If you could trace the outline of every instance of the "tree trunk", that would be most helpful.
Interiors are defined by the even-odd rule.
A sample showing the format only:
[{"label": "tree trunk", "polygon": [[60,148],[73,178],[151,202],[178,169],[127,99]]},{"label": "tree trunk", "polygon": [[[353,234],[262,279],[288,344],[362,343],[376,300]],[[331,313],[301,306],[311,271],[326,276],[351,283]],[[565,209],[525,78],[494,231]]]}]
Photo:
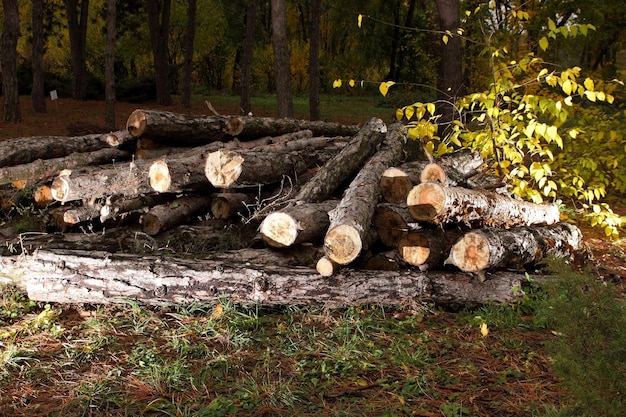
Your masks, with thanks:
[{"label": "tree trunk", "polygon": [[354,136],[360,129],[354,125],[345,125],[333,122],[300,120],[296,119],[286,119],[263,117],[240,117],[242,125],[239,132],[232,134],[243,140],[248,140],[252,137],[256,138],[266,136],[276,136],[306,130],[310,130],[313,136],[326,136],[330,137],[341,136]]},{"label": "tree trunk", "polygon": [[241,122],[237,117],[208,116],[185,114],[154,110],[137,109],[128,117],[126,127],[132,136],[139,138],[147,138],[167,145],[180,146],[197,146],[221,140],[227,134],[233,136],[240,132]]},{"label": "tree trunk", "polygon": [[327,256],[333,261],[343,265],[349,264],[357,258],[364,246],[380,196],[380,179],[383,172],[390,166],[398,164],[403,155],[403,151],[407,138],[404,128],[396,123],[388,132],[381,148],[365,165],[350,184],[339,204],[329,214],[330,224],[324,240],[324,249]]},{"label": "tree trunk", "polygon": [[580,231],[576,226],[565,223],[561,223],[544,227],[523,227],[508,229],[488,228],[472,231],[466,234],[455,243],[451,250],[448,262],[467,272],[477,272],[489,269],[502,268],[512,268],[520,270],[527,265],[536,263],[549,256],[568,258],[578,251],[581,245],[582,235]]},{"label": "tree trunk", "polygon": [[[70,42],[72,69],[72,98],[79,100],[85,100],[87,93],[87,78],[86,55],[86,44],[89,4],[89,0],[70,0],[65,0],[66,10],[68,21],[68,27]],[[77,9],[80,1],[80,13]]]},{"label": "tree trunk", "polygon": [[43,58],[45,49],[44,26],[43,16],[44,0],[32,0],[32,7],[32,71],[33,81],[32,86],[31,97],[33,106],[33,110],[37,113],[46,113],[46,102],[44,76]]},{"label": "tree trunk", "polygon": [[462,223],[475,226],[509,227],[521,225],[546,224],[553,224],[559,221],[560,214],[557,206],[553,204],[544,204],[540,205],[518,200],[495,193],[483,190],[472,190],[456,187],[445,187],[435,183],[422,183],[412,189],[407,198],[407,202],[411,215],[418,221],[430,221],[438,224],[455,223]]},{"label": "tree trunk", "polygon": [[445,272],[417,273],[413,271],[366,271],[342,270],[334,277],[324,277],[313,269],[278,266],[274,258],[267,261],[257,257],[255,262],[249,262],[235,251],[216,259],[212,258],[187,260],[177,258],[143,255],[118,254],[96,251],[42,250],[29,255],[4,256],[0,268],[0,284],[14,285],[26,292],[29,299],[35,301],[73,303],[127,303],[129,299],[151,305],[205,303],[228,298],[240,303],[252,303],[265,306],[294,305],[321,306],[335,308],[366,304],[385,305],[398,305],[417,300],[428,300],[441,305],[463,305],[513,302],[521,297],[519,289],[527,288],[531,283],[524,275],[502,272],[482,283],[463,273]]},{"label": "tree trunk", "polygon": [[129,160],[132,155],[130,152],[121,150],[114,148],[105,148],[96,151],[88,152],[78,152],[61,158],[43,159],[39,159],[27,164],[23,164],[10,167],[6,167],[0,168],[0,186],[18,181],[22,181],[24,185],[47,181],[51,179],[64,169],[74,169],[87,166],[111,163],[114,161],[120,161]]},{"label": "tree trunk", "polygon": [[337,206],[337,201],[328,201],[320,203],[306,203],[289,207],[269,214],[262,222],[259,229],[263,239],[268,245],[277,248],[289,247],[301,243],[312,243],[317,244],[321,242],[330,224],[328,212]]},{"label": "tree trunk", "polygon": [[107,17],[106,36],[105,65],[105,114],[104,121],[107,128],[115,131],[115,108],[116,96],[115,73],[116,38],[116,0],[107,0],[107,6],[106,13]]},{"label": "tree trunk", "polygon": [[321,118],[320,103],[320,64],[319,60],[320,44],[321,31],[320,27],[321,23],[321,6],[322,0],[311,0],[311,19],[309,27],[310,50],[309,55],[309,102],[310,120],[318,120]]},{"label": "tree trunk", "polygon": [[17,0],[3,0],[4,17],[4,21],[0,38],[0,70],[2,73],[2,93],[4,97],[4,121],[15,123],[21,122],[21,113],[19,99],[19,91],[17,69],[17,46],[19,35],[19,9]]},{"label": "tree trunk", "polygon": [[245,18],[245,24],[246,28],[244,46],[241,63],[241,97],[240,106],[244,115],[249,115],[252,111],[251,99],[252,91],[252,62],[254,50],[256,18],[258,8],[256,0],[248,0]]},{"label": "tree trunk", "polygon": [[287,25],[286,0],[271,0],[272,30],[272,37],[274,56],[274,67],[276,86],[278,113],[278,118],[293,118],[294,113],[291,89],[291,79],[289,49],[287,33]]},{"label": "tree trunk", "polygon": [[193,69],[194,42],[196,26],[196,22],[197,0],[189,0],[187,8],[187,26],[185,34],[184,47],[184,62],[182,79],[181,98],[181,107],[188,108],[191,106],[191,81]]},{"label": "tree trunk", "polygon": [[302,202],[320,202],[329,198],[341,184],[352,176],[370,156],[384,139],[387,132],[387,126],[379,119],[373,118],[366,124],[359,131],[345,147],[322,167],[313,178],[306,183],[295,198],[295,201]]},{"label": "tree trunk", "polygon": [[155,235],[165,230],[175,227],[182,223],[190,220],[193,215],[210,207],[211,201],[210,197],[206,195],[191,195],[181,197],[170,203],[153,207],[150,211],[142,216],[141,220],[143,231],[150,235]]},{"label": "tree trunk", "polygon": [[172,104],[169,86],[169,76],[168,45],[171,4],[171,0],[147,0],[148,21],[154,62],[154,71],[156,84],[157,104],[168,106]]}]

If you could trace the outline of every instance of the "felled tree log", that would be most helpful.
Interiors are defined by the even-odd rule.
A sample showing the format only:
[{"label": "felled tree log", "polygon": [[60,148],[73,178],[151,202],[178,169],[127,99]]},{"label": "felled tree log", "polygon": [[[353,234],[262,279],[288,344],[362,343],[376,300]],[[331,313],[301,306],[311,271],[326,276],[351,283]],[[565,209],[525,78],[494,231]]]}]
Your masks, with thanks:
[{"label": "felled tree log", "polygon": [[175,258],[90,251],[39,250],[33,254],[2,257],[0,261],[0,284],[14,285],[26,292],[30,300],[67,303],[126,303],[129,299],[150,305],[202,303],[210,302],[227,297],[238,303],[252,303],[269,306],[286,305],[311,305],[331,307],[342,307],[365,304],[397,305],[418,300],[429,300],[441,305],[456,304],[506,303],[519,299],[522,289],[531,284],[524,275],[498,271],[497,278],[482,283],[463,273],[445,272],[419,273],[415,271],[357,271],[347,268],[332,277],[324,277],[313,269],[276,266],[271,263],[247,263],[239,261],[236,253],[229,253],[227,257],[217,260],[211,258],[187,260]]},{"label": "felled tree log", "polygon": [[381,119],[373,118],[358,131],[358,132],[342,150],[333,157],[317,172],[315,176],[302,187],[294,200],[304,202],[321,202],[330,198],[331,196],[340,185],[351,177],[360,169],[362,165],[374,152],[376,148],[384,139],[387,132],[387,127]]},{"label": "felled tree log", "polygon": [[553,224],[559,221],[559,211],[557,206],[553,204],[536,204],[518,200],[485,190],[473,190],[457,187],[447,187],[434,183],[423,183],[414,187],[407,197],[407,205],[412,216],[419,221],[430,221],[438,224],[455,223],[462,223],[477,226],[510,227],[520,225],[547,224]]},{"label": "felled tree log", "polygon": [[372,226],[375,230],[381,243],[386,246],[395,248],[401,238],[411,231],[420,229],[420,225],[412,218],[408,211],[408,208],[404,205],[385,203],[380,203],[377,207],[372,220]]},{"label": "felled tree log", "polygon": [[445,231],[439,228],[424,230],[410,231],[398,241],[398,251],[403,261],[410,265],[418,266],[422,270],[426,270],[441,265],[449,255],[452,246],[461,234],[459,229]]},{"label": "felled tree log", "polygon": [[214,195],[211,205],[211,212],[214,217],[220,219],[228,219],[240,213],[244,213],[247,206],[255,202],[256,196],[250,193],[231,193],[225,192]]},{"label": "felled tree log", "polygon": [[242,124],[240,133],[233,135],[243,139],[253,137],[276,136],[304,130],[310,130],[313,136],[325,136],[329,137],[342,136],[352,136],[358,132],[359,128],[353,125],[345,125],[332,122],[316,121],[282,118],[252,117],[247,116],[239,118]]},{"label": "felled tree log", "polygon": [[297,205],[287,207],[281,210],[270,213],[262,222],[260,226],[260,233],[264,241],[270,246],[278,248],[288,247],[294,245],[305,242],[318,243],[322,241],[330,223],[328,212],[337,205],[337,201],[327,201],[320,203],[304,203]]},{"label": "felled tree log", "polygon": [[148,174],[149,164],[143,161],[132,161],[134,162],[116,164],[112,167],[80,170],[74,173],[70,170],[63,170],[52,183],[51,188],[52,197],[57,201],[64,202],[76,200],[87,200],[101,198],[113,195],[133,197],[153,191],[148,182]]},{"label": "felled tree log", "polygon": [[150,211],[142,216],[141,220],[143,231],[151,235],[155,235],[163,231],[178,225],[185,221],[189,221],[192,216],[204,209],[209,209],[211,201],[210,197],[205,195],[190,195],[181,197],[169,203],[151,208]]},{"label": "felled tree log", "polygon": [[181,114],[164,111],[137,109],[128,118],[126,128],[133,137],[146,137],[158,142],[178,146],[197,146],[220,140],[227,135],[234,136],[239,133],[242,126],[240,118],[236,117],[209,116],[199,115]]},{"label": "felled tree log", "polygon": [[519,227],[506,230],[498,228],[487,228],[469,232],[459,239],[452,247],[448,262],[467,272],[475,272],[498,268],[512,268],[520,270],[526,265],[533,264],[549,256],[561,258],[569,258],[580,248],[582,234],[576,226],[565,223],[559,223],[554,225],[542,227]]},{"label": "felled tree log", "polygon": [[110,163],[114,161],[122,161],[131,159],[131,153],[115,148],[105,148],[94,151],[74,153],[63,157],[47,159],[38,159],[30,163],[0,168],[0,185],[12,183],[16,181],[20,181],[21,188],[32,183],[45,181],[55,176],[61,171],[65,169],[72,169],[92,165],[98,165]]},{"label": "felled tree log", "polygon": [[98,150],[106,147],[110,147],[110,133],[105,134],[93,134],[82,136],[69,137],[59,136],[40,136],[8,139],[0,142],[0,167],[12,166],[29,163],[39,159],[47,159],[63,157],[78,152],[89,152]]},{"label": "felled tree log", "polygon": [[350,184],[338,205],[329,214],[330,224],[324,240],[324,249],[327,256],[333,261],[343,265],[349,264],[357,258],[364,246],[374,213],[380,198],[380,178],[385,169],[396,164],[401,160],[404,146],[407,136],[403,126],[396,123],[387,134],[381,148],[363,167]]}]

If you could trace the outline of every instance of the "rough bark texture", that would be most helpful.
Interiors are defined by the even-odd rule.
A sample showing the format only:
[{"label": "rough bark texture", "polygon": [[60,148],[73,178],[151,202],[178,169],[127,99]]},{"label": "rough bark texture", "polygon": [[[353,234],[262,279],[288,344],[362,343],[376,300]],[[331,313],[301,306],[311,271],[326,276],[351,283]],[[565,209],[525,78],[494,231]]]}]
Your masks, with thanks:
[{"label": "rough bark texture", "polygon": [[249,214],[247,211],[246,206],[254,203],[257,196],[250,193],[233,193],[225,192],[215,195],[214,196],[211,205],[211,213],[215,218],[222,219],[228,219],[234,217],[240,213],[247,215]]},{"label": "rough bark texture", "polygon": [[146,7],[148,14],[148,20],[154,64],[154,72],[156,84],[157,100],[157,104],[168,106],[172,104],[171,96],[169,90],[169,83],[168,79],[169,71],[168,52],[169,29],[171,9],[171,0],[147,0]]},{"label": "rough bark texture", "polygon": [[105,59],[105,115],[104,120],[106,127],[112,130],[116,129],[115,122],[116,85],[115,74],[115,65],[116,47],[117,27],[116,23],[117,17],[116,0],[107,0],[106,5],[106,36]]},{"label": "rough bark texture", "polygon": [[343,197],[335,209],[329,213],[330,224],[329,229],[324,239],[324,249],[327,256],[334,261],[342,265],[349,264],[357,258],[364,246],[363,244],[371,226],[373,216],[380,197],[380,179],[383,172],[390,166],[397,164],[402,157],[403,147],[407,137],[403,127],[395,125],[387,134],[382,147],[363,167],[348,187]]},{"label": "rough bark texture", "polygon": [[65,157],[48,159],[39,159],[29,163],[8,167],[0,168],[0,185],[8,184],[16,181],[21,180],[28,184],[45,181],[55,176],[61,171],[65,169],[73,169],[86,166],[111,163],[114,161],[120,161],[129,160],[132,156],[130,152],[121,150],[114,148],[105,148],[96,151],[75,153]]},{"label": "rough bark texture", "polygon": [[289,44],[287,30],[287,21],[286,0],[271,0],[272,41],[274,62],[274,72],[278,114],[278,118],[293,118],[294,112],[291,88],[291,78],[290,63]]},{"label": "rough bark texture", "polygon": [[337,201],[327,201],[320,203],[306,203],[288,207],[282,210],[271,213],[262,221],[260,228],[260,232],[264,241],[270,246],[278,248],[287,247],[301,243],[307,242],[316,244],[321,242],[330,224],[328,213],[331,210],[337,205]]},{"label": "rough bark texture", "polygon": [[493,228],[488,228],[472,231],[466,234],[455,243],[450,252],[449,262],[466,272],[476,272],[499,267],[522,269],[526,265],[535,263],[549,256],[568,258],[574,254],[580,247],[582,236],[581,232],[576,226],[564,223],[560,223],[551,226],[531,228],[527,227],[514,228],[509,230]]},{"label": "rough bark texture", "polygon": [[198,146],[221,140],[226,135],[236,135],[240,126],[239,119],[219,116],[209,116],[182,114],[164,111],[137,109],[128,117],[126,128],[133,137],[145,137],[161,143],[177,146]]},{"label": "rough bark texture", "polygon": [[239,117],[241,124],[241,131],[235,135],[243,140],[252,137],[277,136],[304,130],[310,130],[313,136],[326,136],[330,137],[341,136],[354,136],[360,129],[354,125],[345,125],[333,122],[316,121],[312,121],[288,118],[250,117]]},{"label": "rough bark texture", "polygon": [[195,195],[181,197],[169,203],[153,207],[149,212],[142,216],[141,220],[143,231],[151,235],[155,235],[163,231],[178,225],[184,222],[188,222],[193,215],[203,210],[208,210],[210,206],[211,200],[209,196]]},{"label": "rough bark texture", "polygon": [[46,102],[44,76],[44,65],[43,61],[44,53],[44,45],[45,41],[44,36],[44,0],[33,0],[32,5],[32,72],[33,80],[31,94],[32,98],[33,110],[37,113],[46,113]]},{"label": "rough bark texture", "polygon": [[21,113],[19,97],[19,91],[17,67],[17,47],[20,31],[18,0],[3,0],[3,15],[4,19],[0,39],[0,70],[2,78],[2,91],[4,107],[3,110],[3,120],[7,122],[17,123],[21,121]]},{"label": "rough bark texture", "polygon": [[307,202],[321,202],[328,199],[342,183],[352,176],[372,154],[380,143],[384,140],[387,129],[386,125],[379,119],[373,118],[365,125],[359,131],[345,147],[325,164],[310,181],[305,184],[295,198],[296,201]]},{"label": "rough bark texture", "polygon": [[446,187],[433,183],[422,183],[412,189],[407,198],[407,202],[411,215],[418,221],[430,221],[441,224],[450,223],[459,223],[499,227],[509,227],[521,225],[544,224],[553,224],[559,221],[559,211],[557,206],[553,204],[544,204],[540,205],[518,200],[495,193],[483,190],[473,190],[457,187]]},{"label": "rough bark texture", "polygon": [[196,190],[205,190],[211,187],[205,173],[205,167],[206,159],[212,148],[209,145],[201,148],[194,148],[193,152],[186,152],[182,154],[166,157],[151,163],[149,168],[148,175],[150,185],[154,191],[161,192],[176,192]]},{"label": "rough bark texture", "polygon": [[457,229],[448,231],[444,231],[439,228],[426,230],[410,231],[398,241],[398,251],[401,257],[407,264],[417,266],[422,270],[433,268],[441,265],[448,256],[451,248],[453,244],[461,234],[461,231]]},{"label": "rough bark texture", "polygon": [[520,298],[520,289],[530,284],[524,275],[502,272],[482,283],[463,273],[445,272],[417,273],[413,271],[357,271],[344,268],[332,277],[323,277],[315,269],[274,266],[270,263],[250,263],[238,261],[237,253],[229,253],[226,259],[216,260],[210,258],[189,260],[141,255],[112,254],[107,252],[62,251],[40,250],[33,254],[3,257],[0,261],[0,284],[12,284],[26,291],[29,298],[35,301],[74,303],[126,303],[129,299],[152,305],[161,305],[169,303],[186,304],[194,302],[210,302],[227,297],[238,303],[252,303],[269,306],[275,305],[312,305],[332,307],[343,307],[362,304],[396,305],[417,300],[430,300],[441,305],[460,304],[506,303]]}]

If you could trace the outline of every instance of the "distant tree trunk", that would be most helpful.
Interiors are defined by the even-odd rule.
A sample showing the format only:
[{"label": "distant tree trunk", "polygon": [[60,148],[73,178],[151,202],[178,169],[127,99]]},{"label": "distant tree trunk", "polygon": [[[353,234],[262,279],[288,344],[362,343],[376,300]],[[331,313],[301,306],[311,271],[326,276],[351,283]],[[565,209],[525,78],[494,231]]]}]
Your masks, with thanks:
[{"label": "distant tree trunk", "polygon": [[2,72],[2,88],[4,99],[4,121],[16,123],[21,121],[21,114],[19,100],[19,92],[17,74],[17,44],[19,36],[19,10],[17,0],[3,0],[4,18],[4,22],[0,39],[0,69]]},{"label": "distant tree trunk", "polygon": [[274,54],[274,64],[276,87],[278,114],[278,118],[293,118],[294,112],[291,91],[291,84],[290,63],[287,32],[286,5],[286,0],[271,0],[272,30],[272,34]]},{"label": "distant tree trunk", "polygon": [[241,97],[240,106],[244,114],[249,114],[252,110],[251,100],[252,88],[252,79],[251,71],[254,48],[256,21],[256,17],[258,9],[257,0],[248,0],[246,15],[246,29],[244,46],[242,59],[241,62]]},{"label": "distant tree trunk", "polygon": [[154,62],[156,84],[157,104],[164,105],[171,105],[172,101],[169,89],[168,43],[169,27],[171,7],[171,0],[147,0],[148,19]]},{"label": "distant tree trunk", "polygon": [[[89,0],[69,0],[65,0],[66,9],[70,42],[73,80],[72,85],[72,98],[79,100],[85,100],[87,92],[86,44],[89,4]],[[77,8],[79,1],[80,1],[80,16]]]},{"label": "distant tree trunk", "polygon": [[[438,79],[437,83],[438,93],[438,99],[443,101],[454,102],[455,98],[463,95],[462,52],[461,38],[456,32],[460,25],[460,4],[459,0],[435,0],[439,19],[439,29],[443,31],[449,31],[454,35],[449,38],[447,44],[440,45],[440,59],[438,69]],[[443,115],[440,121],[440,125],[444,127],[453,119],[453,111],[452,104],[445,104],[440,106],[439,112]]]},{"label": "distant tree trunk", "polygon": [[43,0],[33,0],[32,5],[33,8],[32,13],[32,73],[33,79],[31,95],[33,108],[36,113],[46,113],[46,109],[43,62],[44,48]]},{"label": "distant tree trunk", "polygon": [[107,0],[107,18],[106,41],[105,64],[105,126],[111,130],[115,130],[115,109],[116,95],[115,72],[116,38],[116,0]]},{"label": "distant tree trunk", "polygon": [[320,65],[319,61],[320,43],[320,36],[321,6],[322,0],[312,0],[311,5],[311,16],[309,33],[310,45],[309,68],[309,96],[310,120],[320,120],[321,116],[320,107]]},{"label": "distant tree trunk", "polygon": [[187,25],[184,43],[184,63],[182,80],[181,103],[181,107],[188,108],[191,106],[191,79],[193,67],[194,43],[196,24],[196,20],[197,0],[189,0],[187,12]]}]

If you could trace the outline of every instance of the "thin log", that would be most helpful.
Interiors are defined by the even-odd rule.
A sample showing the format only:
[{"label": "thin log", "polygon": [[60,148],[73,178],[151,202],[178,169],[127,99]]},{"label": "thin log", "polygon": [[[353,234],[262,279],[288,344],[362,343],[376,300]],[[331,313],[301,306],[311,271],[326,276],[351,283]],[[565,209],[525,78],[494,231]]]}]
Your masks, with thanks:
[{"label": "thin log", "polygon": [[295,201],[308,202],[321,202],[329,199],[339,186],[355,174],[360,169],[362,165],[374,152],[376,148],[384,139],[387,132],[387,127],[381,119],[373,118],[358,131],[358,132],[343,149],[332,158],[317,172],[315,176],[304,185],[295,198]]},{"label": "thin log", "polygon": [[146,137],[158,142],[178,146],[198,146],[221,140],[227,134],[233,136],[239,133],[238,129],[242,126],[238,117],[228,117],[182,114],[164,111],[137,109],[128,117],[126,128],[133,137]]},{"label": "thin log", "polygon": [[35,204],[39,207],[45,207],[54,202],[55,202],[54,198],[52,197],[52,193],[50,185],[43,185],[38,187],[37,187],[33,193],[33,197]]},{"label": "thin log", "polygon": [[57,201],[64,202],[76,200],[87,200],[101,198],[114,195],[133,197],[153,191],[148,182],[148,175],[149,163],[142,161],[135,161],[128,163],[121,163],[109,168],[88,169],[74,173],[70,170],[63,170],[52,183],[51,188],[52,197]]},{"label": "thin log", "polygon": [[108,132],[107,134],[93,134],[82,136],[73,136],[68,137],[60,136],[39,136],[7,139],[0,142],[0,167],[12,166],[30,163],[39,159],[45,159],[58,158],[79,152],[92,152],[103,148],[110,147],[107,141],[110,141]]},{"label": "thin log", "polygon": [[406,205],[393,204],[387,203],[380,203],[377,207],[372,220],[372,226],[376,232],[381,243],[388,247],[397,247],[398,241],[408,233],[413,230],[417,230],[421,227],[411,216]]},{"label": "thin log", "polygon": [[[187,260],[171,257],[124,254],[90,251],[38,250],[34,254],[2,257],[0,261],[0,284],[14,285],[27,293],[30,300],[37,301],[71,303],[126,303],[131,300],[150,305],[205,303],[228,298],[237,303],[252,303],[265,306],[294,305],[324,306],[331,308],[366,304],[387,305],[400,305],[418,300],[427,300],[442,305],[454,303],[458,305],[512,302],[519,299],[523,289],[532,284],[524,275],[498,271],[497,278],[481,283],[464,273],[447,272],[385,271],[356,271],[346,267],[331,277],[324,277],[313,269],[275,266],[271,264],[242,263],[234,252],[219,261],[211,258]],[[536,282],[541,277],[533,277]]]},{"label": "thin log", "polygon": [[8,184],[20,180],[22,189],[26,185],[51,179],[64,169],[74,169],[86,166],[105,164],[120,161],[129,160],[132,155],[130,152],[121,150],[116,148],[104,148],[95,151],[85,152],[77,152],[60,158],[40,159],[24,164],[0,168],[0,185]]},{"label": "thin log", "polygon": [[316,263],[316,270],[321,276],[326,277],[330,277],[337,273],[342,266],[338,264],[326,256],[322,256]]},{"label": "thin log", "polygon": [[506,230],[498,228],[488,228],[472,231],[466,234],[455,243],[451,250],[448,262],[467,272],[476,272],[498,268],[512,268],[520,270],[525,266],[534,264],[549,256],[560,258],[569,258],[580,248],[582,237],[580,230],[575,226],[567,223],[560,223],[544,227],[519,227]]},{"label": "thin log", "polygon": [[420,267],[421,270],[427,270],[442,265],[449,255],[452,245],[461,236],[461,231],[457,229],[445,231],[439,228],[424,230],[410,231],[398,241],[398,251],[401,257],[407,264]]},{"label": "thin log", "polygon": [[320,203],[305,203],[287,207],[281,210],[269,214],[262,222],[260,226],[260,232],[264,241],[271,247],[282,248],[305,242],[315,243],[319,243],[323,240],[324,236],[327,231],[330,224],[328,212],[337,206],[337,201],[328,201]]},{"label": "thin log", "polygon": [[112,147],[116,147],[126,149],[130,148],[134,146],[136,142],[136,138],[132,136],[128,130],[121,130],[108,133],[102,134],[102,140]]},{"label": "thin log", "polygon": [[457,187],[445,187],[435,183],[423,183],[414,187],[407,197],[407,205],[412,216],[419,221],[430,221],[438,224],[459,223],[476,226],[510,227],[522,225],[545,224],[553,224],[559,221],[559,208],[554,204],[536,204],[518,200],[485,190],[473,190]]},{"label": "thin log", "polygon": [[420,182],[435,182],[446,185],[448,181],[448,177],[444,169],[440,164],[434,162],[426,165],[422,171],[420,175]]},{"label": "thin log", "polygon": [[240,118],[242,124],[241,131],[237,134],[233,135],[243,139],[268,136],[276,136],[303,130],[310,130],[313,136],[325,136],[329,137],[342,136],[353,136],[358,132],[359,128],[354,125],[345,125],[332,122],[303,120],[282,118],[252,117],[247,116]]},{"label": "thin log", "polygon": [[214,195],[211,205],[211,212],[214,217],[220,219],[228,219],[240,214],[250,214],[246,212],[247,206],[253,204],[258,197],[250,193],[232,193],[225,192]]},{"label": "thin log", "polygon": [[396,124],[388,132],[381,148],[363,167],[348,187],[343,197],[335,209],[329,213],[330,224],[324,240],[324,249],[327,256],[334,261],[343,265],[349,264],[357,258],[363,248],[370,229],[373,216],[380,198],[380,178],[385,169],[398,163],[402,158],[404,145],[407,139],[407,134],[402,125]]},{"label": "thin log", "polygon": [[211,200],[208,196],[200,195],[190,195],[181,197],[172,202],[162,205],[155,206],[147,213],[142,216],[141,220],[143,231],[150,235],[154,235],[178,225],[185,221],[189,221],[192,216],[204,209],[209,209]]}]

